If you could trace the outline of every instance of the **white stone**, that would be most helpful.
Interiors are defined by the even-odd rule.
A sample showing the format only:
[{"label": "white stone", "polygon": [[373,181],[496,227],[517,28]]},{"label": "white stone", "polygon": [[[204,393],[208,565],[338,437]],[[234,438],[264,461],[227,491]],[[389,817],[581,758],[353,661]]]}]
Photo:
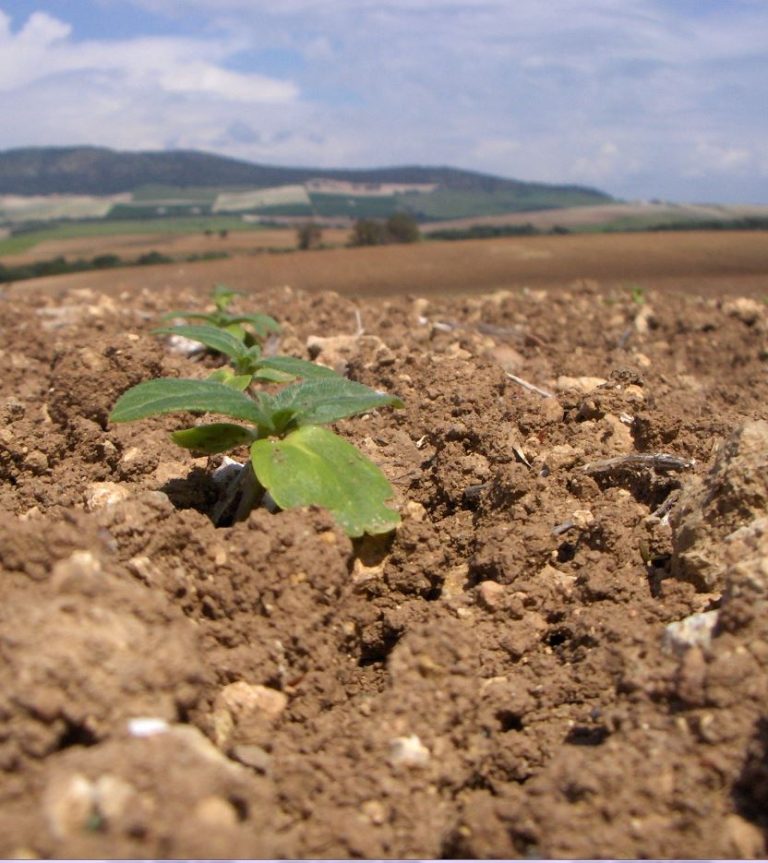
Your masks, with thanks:
[{"label": "white stone", "polygon": [[430,751],[422,743],[419,737],[415,735],[393,738],[389,745],[390,751],[388,759],[391,765],[413,768],[418,768],[426,766],[430,759]]}]

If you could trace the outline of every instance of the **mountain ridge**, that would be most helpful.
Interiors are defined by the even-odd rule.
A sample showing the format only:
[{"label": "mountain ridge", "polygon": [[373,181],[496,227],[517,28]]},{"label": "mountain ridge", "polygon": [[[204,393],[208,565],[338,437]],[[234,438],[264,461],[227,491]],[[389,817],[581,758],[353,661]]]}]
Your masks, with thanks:
[{"label": "mountain ridge", "polygon": [[599,189],[572,184],[531,183],[447,166],[406,165],[376,168],[350,169],[287,167],[261,164],[194,150],[144,151],[120,151],[94,146],[26,147],[0,151],[0,194],[25,196],[61,194],[113,195],[150,185],[204,188],[244,187],[261,188],[304,183],[316,179],[333,179],[357,183],[383,183],[436,184],[441,190],[487,193],[519,193],[523,199],[544,192],[549,196],[558,194],[583,196],[585,203],[611,202],[613,198]]}]

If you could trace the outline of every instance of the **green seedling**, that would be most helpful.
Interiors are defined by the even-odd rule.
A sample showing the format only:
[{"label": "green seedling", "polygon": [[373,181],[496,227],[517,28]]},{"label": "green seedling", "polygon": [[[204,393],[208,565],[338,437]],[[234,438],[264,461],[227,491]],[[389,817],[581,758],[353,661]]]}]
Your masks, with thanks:
[{"label": "green seedling", "polygon": [[280,509],[314,505],[328,509],[350,537],[389,532],[400,523],[399,513],[385,505],[394,492],[381,470],[353,446],[324,425],[384,406],[403,407],[400,399],[335,375],[293,384],[273,394],[258,391],[254,397],[216,380],[157,379],[141,383],[125,392],[115,404],[110,419],[114,422],[126,422],[174,412],[209,412],[237,420],[244,424],[221,422],[200,425],[173,432],[172,439],[179,445],[200,454],[216,454],[247,444],[250,448],[250,460],[244,473],[247,481],[234,519],[243,518],[252,507],[265,497],[265,490]]},{"label": "green seedling", "polygon": [[630,286],[630,294],[632,302],[637,305],[644,305],[645,301],[646,301],[645,290],[642,286],[635,284]]},{"label": "green seedling", "polygon": [[338,376],[333,370],[306,360],[289,356],[263,357],[260,345],[256,344],[249,346],[226,330],[217,328],[208,324],[182,325],[159,328],[152,332],[159,334],[178,335],[201,343],[211,349],[227,356],[231,360],[232,370],[220,369],[213,373],[213,378],[241,390],[246,389],[253,379],[269,382],[284,383],[300,378],[307,379]]},{"label": "green seedling", "polygon": [[230,314],[227,310],[234,298],[238,293],[223,285],[217,285],[214,289],[212,297],[216,310],[210,313],[199,312],[192,310],[180,310],[172,311],[162,316],[161,320],[171,320],[175,318],[184,318],[190,321],[199,321],[214,328],[228,332],[248,346],[252,346],[265,339],[271,333],[279,333],[280,327],[275,319],[265,314]]}]

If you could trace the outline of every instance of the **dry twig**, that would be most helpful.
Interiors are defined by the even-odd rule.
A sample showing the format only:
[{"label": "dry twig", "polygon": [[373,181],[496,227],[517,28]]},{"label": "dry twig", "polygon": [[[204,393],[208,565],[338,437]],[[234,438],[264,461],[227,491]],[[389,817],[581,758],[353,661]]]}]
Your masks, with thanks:
[{"label": "dry twig", "polygon": [[629,467],[651,468],[663,472],[678,470],[689,469],[694,466],[696,460],[680,458],[666,453],[657,453],[653,454],[631,454],[598,461],[582,466],[582,471],[590,475],[609,473]]},{"label": "dry twig", "polygon": [[507,371],[506,376],[522,387],[528,390],[536,393],[546,398],[554,397],[554,394],[527,381]]}]

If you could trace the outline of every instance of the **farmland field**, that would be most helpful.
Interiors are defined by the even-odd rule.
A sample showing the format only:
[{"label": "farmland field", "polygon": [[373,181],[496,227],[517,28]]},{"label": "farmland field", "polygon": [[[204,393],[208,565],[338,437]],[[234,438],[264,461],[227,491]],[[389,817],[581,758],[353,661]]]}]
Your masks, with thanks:
[{"label": "farmland field", "polygon": [[[227,260],[83,273],[2,285],[0,296],[0,858],[134,859],[571,859],[764,858],[768,849],[768,255],[765,232],[571,235],[268,254],[252,248]],[[381,467],[403,522],[391,536],[351,540],[325,509],[257,507],[239,523],[216,526],[214,517],[236,467],[175,445],[169,434],[202,418],[174,413],[121,424],[109,418],[116,399],[135,383],[159,377],[203,379],[224,362],[151,332],[170,309],[210,309],[213,283],[240,289],[232,311],[273,314],[283,328],[263,348],[324,364],[360,383],[401,397],[404,405],[338,421],[334,429]],[[77,247],[90,256],[117,239],[103,235]],[[167,237],[200,252],[207,237]],[[270,233],[256,231],[222,241],[262,240]],[[241,446],[230,453],[243,466],[250,452]]]},{"label": "farmland field", "polygon": [[[528,287],[555,287],[581,280],[594,280],[605,286],[684,290],[710,294],[742,292],[758,296],[768,294],[768,235],[763,232],[696,232],[509,238],[455,242],[425,242],[417,245],[351,249],[336,248],[285,255],[243,255],[238,252],[295,245],[295,231],[277,229],[226,237],[177,236],[158,243],[158,238],[125,237],[118,247],[111,238],[45,244],[34,250],[36,256],[114,252],[138,254],[152,249],[175,254],[189,254],[210,249],[232,251],[232,259],[60,276],[43,282],[58,287],[82,286],[98,290],[108,286],[131,291],[168,285],[205,290],[216,280],[244,290],[287,284],[306,291],[331,290],[351,296],[386,296],[413,292],[432,296]],[[347,232],[341,230],[325,232],[327,242],[344,242]],[[10,256],[1,262],[19,260]]]}]

